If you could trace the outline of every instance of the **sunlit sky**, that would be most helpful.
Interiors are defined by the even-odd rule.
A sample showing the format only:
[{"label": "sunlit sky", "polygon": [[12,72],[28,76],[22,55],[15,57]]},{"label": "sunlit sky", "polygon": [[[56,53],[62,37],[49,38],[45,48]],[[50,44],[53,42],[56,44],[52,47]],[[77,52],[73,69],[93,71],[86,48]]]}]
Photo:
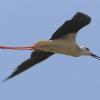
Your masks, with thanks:
[{"label": "sunlit sky", "polygon": [[[0,50],[0,100],[100,100],[100,61],[91,57],[84,56],[80,57],[77,58],[63,55],[57,54],[54,55],[45,61],[41,63],[8,81],[2,84],[2,80],[12,73],[13,71],[18,65],[29,57],[32,51],[20,51],[4,50]],[[93,52],[99,55],[100,55],[100,48],[99,44],[100,36],[100,13],[99,15],[100,1],[98,0],[68,0],[32,0],[0,0],[0,45],[21,46],[26,46],[31,45],[35,43],[40,40],[48,40],[53,33],[54,32],[67,20],[71,18],[76,12],[82,12],[88,14],[92,19],[91,23],[80,31],[77,37],[77,43],[80,45],[89,47],[92,51]]]}]

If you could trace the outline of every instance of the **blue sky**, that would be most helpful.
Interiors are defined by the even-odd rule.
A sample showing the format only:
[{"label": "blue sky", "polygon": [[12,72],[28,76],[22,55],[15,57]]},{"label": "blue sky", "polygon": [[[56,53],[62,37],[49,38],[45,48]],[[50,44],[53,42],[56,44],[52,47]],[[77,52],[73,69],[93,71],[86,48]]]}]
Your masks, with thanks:
[{"label": "blue sky", "polygon": [[[31,51],[18,51],[4,50],[0,50],[0,86],[0,100],[100,100],[100,61],[97,60],[93,58],[85,56],[76,58],[68,56],[60,55],[57,54],[51,57],[45,61],[39,64],[16,77],[2,84],[2,80],[10,74],[17,66],[18,65],[29,57],[31,53]],[[87,46],[94,52],[99,55],[100,55],[100,48],[99,44],[100,36],[100,13],[99,15],[100,1],[98,0],[83,0],[85,1],[79,0],[43,0],[0,0],[0,45],[22,46],[31,45],[35,43],[39,40],[47,40],[58,27],[62,25],[65,21],[69,19],[78,11],[83,12],[91,16],[92,20],[90,25],[82,29],[79,33],[77,37],[77,41],[79,45],[83,45]]]}]

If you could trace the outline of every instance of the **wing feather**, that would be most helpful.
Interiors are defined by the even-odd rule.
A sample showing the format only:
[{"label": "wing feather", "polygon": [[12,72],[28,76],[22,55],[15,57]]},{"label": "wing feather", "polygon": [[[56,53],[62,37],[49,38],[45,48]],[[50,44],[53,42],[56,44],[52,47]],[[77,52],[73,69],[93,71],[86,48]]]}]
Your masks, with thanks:
[{"label": "wing feather", "polygon": [[53,55],[53,53],[41,51],[39,50],[35,50],[37,51],[32,52],[31,57],[18,66],[12,74],[3,81],[5,81],[12,78],[17,75],[21,73],[35,65],[43,61],[52,55]]},{"label": "wing feather", "polygon": [[90,23],[91,19],[88,15],[78,12],[77,14],[73,16],[71,20],[66,21],[56,32],[52,35],[51,40],[57,39],[62,37],[68,34],[73,33],[77,33],[80,29],[84,27]]}]

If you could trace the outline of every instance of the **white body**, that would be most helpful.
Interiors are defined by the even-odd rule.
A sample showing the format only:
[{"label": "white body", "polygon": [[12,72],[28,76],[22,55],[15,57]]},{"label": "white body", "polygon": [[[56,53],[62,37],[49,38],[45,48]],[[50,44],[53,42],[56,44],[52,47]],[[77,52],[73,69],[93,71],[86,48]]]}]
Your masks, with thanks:
[{"label": "white body", "polygon": [[65,55],[76,56],[76,57],[81,55],[80,51],[80,47],[76,44],[75,40],[76,34],[75,33],[69,34],[68,35],[63,37],[63,38],[52,40],[44,41],[40,41],[34,45],[40,46],[42,46],[37,48],[37,49],[49,52],[56,53],[64,54]]}]

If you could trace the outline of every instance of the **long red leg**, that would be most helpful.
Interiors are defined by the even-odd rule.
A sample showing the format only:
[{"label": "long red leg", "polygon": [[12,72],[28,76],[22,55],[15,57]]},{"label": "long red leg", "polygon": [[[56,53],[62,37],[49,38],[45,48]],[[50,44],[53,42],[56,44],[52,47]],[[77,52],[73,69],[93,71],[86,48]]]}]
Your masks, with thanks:
[{"label": "long red leg", "polygon": [[30,50],[39,49],[37,48],[45,46],[47,45],[36,46],[38,45],[34,45],[32,46],[28,46],[18,47],[6,46],[0,46],[0,49],[6,49],[19,50]]}]

